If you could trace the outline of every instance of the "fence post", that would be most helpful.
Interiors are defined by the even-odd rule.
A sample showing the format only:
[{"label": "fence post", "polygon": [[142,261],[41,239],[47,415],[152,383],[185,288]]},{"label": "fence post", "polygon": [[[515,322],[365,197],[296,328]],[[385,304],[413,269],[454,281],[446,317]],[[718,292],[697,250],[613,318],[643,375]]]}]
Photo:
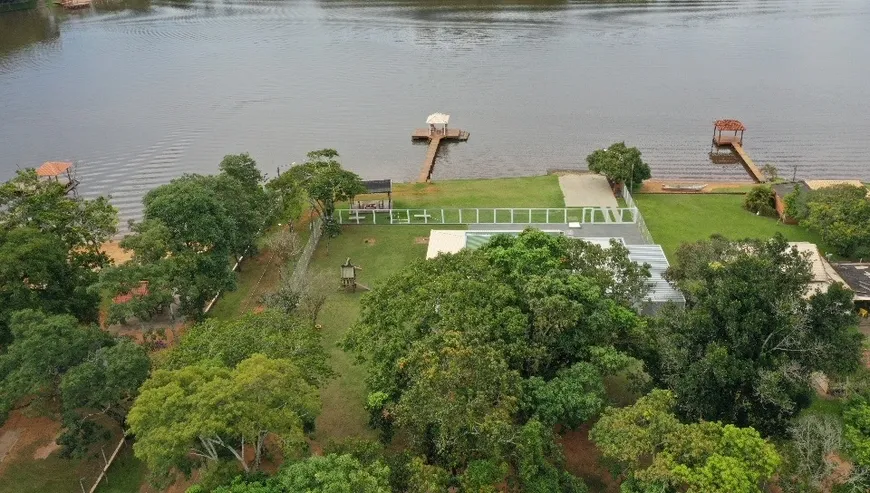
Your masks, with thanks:
[{"label": "fence post", "polygon": [[479,208],[477,208],[476,211],[476,224],[479,224],[480,222],[479,212]]},{"label": "fence post", "polygon": [[567,208],[565,208],[564,210],[563,208],[564,216],[563,222],[566,224],[568,223],[567,212]]},{"label": "fence post", "polygon": [[528,210],[528,215],[529,221],[528,219],[528,224],[532,224],[532,210],[530,207]]},{"label": "fence post", "polygon": [[459,223],[462,224],[463,224],[462,215],[462,210],[460,207],[459,212]]},{"label": "fence post", "polygon": [[548,207],[546,210],[546,216],[545,223],[548,224],[549,224],[549,214],[550,210]]},{"label": "fence post", "polygon": [[446,217],[444,213],[444,209],[441,209],[442,223],[443,224],[447,223],[446,222]]},{"label": "fence post", "polygon": [[493,208],[493,224],[498,224],[497,215],[497,209],[495,208]]},{"label": "fence post", "polygon": [[511,217],[511,224],[514,224],[514,209],[512,208],[510,209]]}]

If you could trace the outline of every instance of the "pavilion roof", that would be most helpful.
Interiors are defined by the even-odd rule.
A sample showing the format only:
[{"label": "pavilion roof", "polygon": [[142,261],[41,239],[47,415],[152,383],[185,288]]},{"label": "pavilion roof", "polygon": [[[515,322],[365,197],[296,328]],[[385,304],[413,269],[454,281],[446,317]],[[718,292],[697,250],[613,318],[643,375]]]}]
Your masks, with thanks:
[{"label": "pavilion roof", "polygon": [[715,130],[726,131],[741,131],[745,130],[745,127],[740,121],[731,119],[724,119],[720,120],[716,120],[714,123]]},{"label": "pavilion roof", "polygon": [[363,185],[366,189],[368,193],[372,194],[381,193],[392,193],[392,179],[381,179],[379,180],[364,180]]},{"label": "pavilion roof", "polygon": [[36,171],[37,175],[43,177],[51,177],[58,176],[67,171],[73,164],[69,162],[44,162]]},{"label": "pavilion roof", "polygon": [[441,113],[433,113],[427,117],[426,124],[444,125],[448,124],[451,115]]}]

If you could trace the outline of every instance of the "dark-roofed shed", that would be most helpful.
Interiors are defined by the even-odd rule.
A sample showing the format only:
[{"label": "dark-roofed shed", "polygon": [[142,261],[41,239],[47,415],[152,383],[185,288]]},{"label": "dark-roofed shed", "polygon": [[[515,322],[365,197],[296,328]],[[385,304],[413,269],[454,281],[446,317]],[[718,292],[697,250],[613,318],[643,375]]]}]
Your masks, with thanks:
[{"label": "dark-roofed shed", "polygon": [[870,263],[852,262],[842,262],[840,263],[835,263],[834,267],[839,274],[848,285],[855,293],[854,297],[855,301],[870,301]]},{"label": "dark-roofed shed", "polygon": [[[366,194],[387,194],[388,203],[386,209],[392,209],[392,179],[380,179],[378,180],[363,180],[363,184],[366,189]],[[380,206],[373,207],[371,206],[377,204],[364,204],[358,200],[357,208],[361,209],[368,208],[378,208],[383,209],[383,201],[381,201]]]}]

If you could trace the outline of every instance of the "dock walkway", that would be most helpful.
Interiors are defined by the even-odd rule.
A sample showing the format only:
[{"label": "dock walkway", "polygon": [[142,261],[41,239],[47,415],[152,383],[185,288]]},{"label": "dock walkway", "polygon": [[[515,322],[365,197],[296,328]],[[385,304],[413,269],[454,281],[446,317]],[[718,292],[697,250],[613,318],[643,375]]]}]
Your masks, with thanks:
[{"label": "dock walkway", "polygon": [[444,131],[438,131],[432,132],[428,129],[416,129],[412,135],[412,141],[427,140],[429,143],[426,156],[417,181],[420,182],[429,182],[433,171],[438,150],[442,141],[446,140],[467,141],[470,135],[469,132],[457,129],[448,129]]},{"label": "dock walkway", "polygon": [[766,181],[766,178],[745,151],[740,143],[734,142],[730,142],[731,146],[740,158],[751,177],[756,183],[761,183]]}]

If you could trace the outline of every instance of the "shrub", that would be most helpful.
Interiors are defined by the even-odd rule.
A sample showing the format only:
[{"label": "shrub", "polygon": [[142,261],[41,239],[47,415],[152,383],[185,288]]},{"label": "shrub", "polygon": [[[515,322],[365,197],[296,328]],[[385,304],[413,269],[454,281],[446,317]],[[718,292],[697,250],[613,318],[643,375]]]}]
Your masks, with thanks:
[{"label": "shrub", "polygon": [[775,206],[775,194],[771,187],[764,185],[759,185],[752,188],[746,195],[744,200],[743,207],[749,211],[758,214],[770,217],[777,217],[777,212]]}]

